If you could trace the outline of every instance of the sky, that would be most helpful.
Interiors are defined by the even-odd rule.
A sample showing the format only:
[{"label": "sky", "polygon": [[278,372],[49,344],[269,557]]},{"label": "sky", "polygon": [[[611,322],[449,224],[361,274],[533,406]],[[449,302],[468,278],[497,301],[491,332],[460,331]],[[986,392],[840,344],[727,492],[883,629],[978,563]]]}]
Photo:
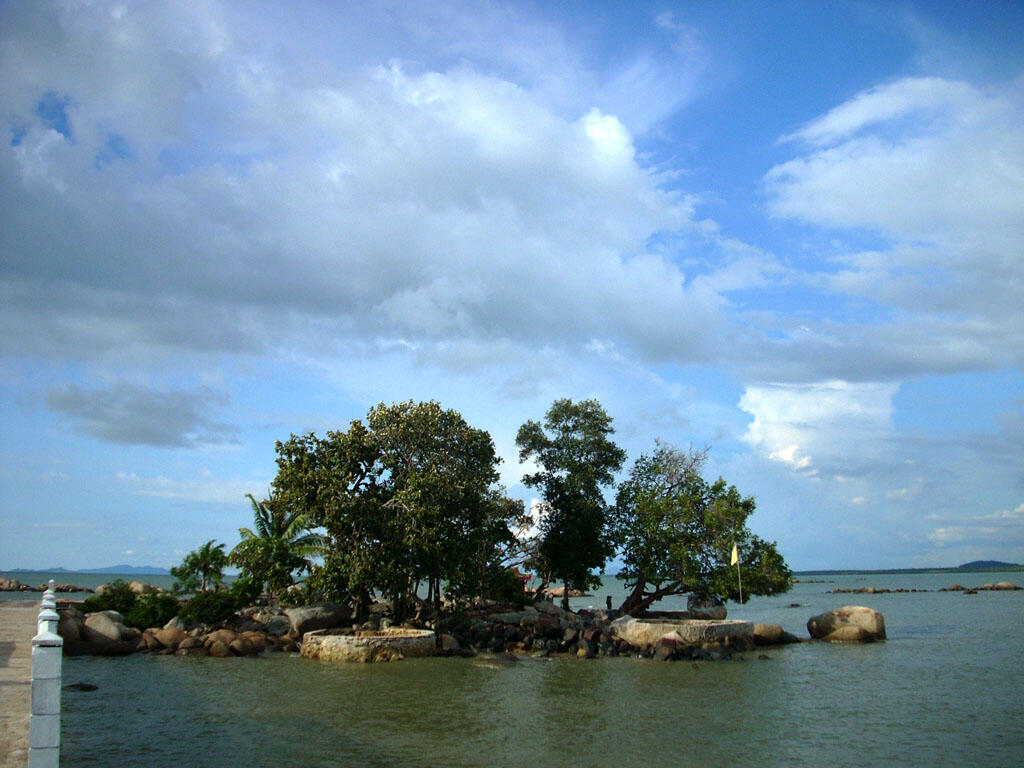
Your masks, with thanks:
[{"label": "sky", "polygon": [[88,568],[119,564],[171,566],[208,539],[233,546],[253,516],[245,493],[265,497],[275,472],[275,440],[347,426],[379,402],[435,400],[493,436],[508,494],[530,502],[514,440],[519,424],[542,417],[555,398],[599,399],[631,460],[662,442],[711,448],[707,469],[758,500],[749,524],[798,570],[950,566],[981,558],[1024,563],[1024,6],[1017,2],[307,2],[140,2],[3,0],[0,17],[0,568]]}]

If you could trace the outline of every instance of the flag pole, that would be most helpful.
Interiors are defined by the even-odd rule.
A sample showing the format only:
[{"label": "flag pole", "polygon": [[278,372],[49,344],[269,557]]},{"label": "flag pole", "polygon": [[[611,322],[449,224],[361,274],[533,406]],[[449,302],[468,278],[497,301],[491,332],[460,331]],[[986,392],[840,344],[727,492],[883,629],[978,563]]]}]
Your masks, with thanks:
[{"label": "flag pole", "polygon": [[743,600],[742,597],[742,583],[740,565],[737,546],[734,544],[731,557],[731,564],[737,566],[737,573],[739,592],[739,600],[742,605]]}]

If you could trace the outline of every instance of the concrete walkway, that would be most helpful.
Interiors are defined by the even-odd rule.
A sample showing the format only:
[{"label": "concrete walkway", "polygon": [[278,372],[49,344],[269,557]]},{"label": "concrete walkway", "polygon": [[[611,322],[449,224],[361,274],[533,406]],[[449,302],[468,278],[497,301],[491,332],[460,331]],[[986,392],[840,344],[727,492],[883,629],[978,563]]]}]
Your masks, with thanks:
[{"label": "concrete walkway", "polygon": [[18,600],[14,601],[0,601],[0,768],[26,768],[28,761],[28,737],[31,700],[31,675],[32,639],[37,633],[37,620],[40,608],[38,601]]}]

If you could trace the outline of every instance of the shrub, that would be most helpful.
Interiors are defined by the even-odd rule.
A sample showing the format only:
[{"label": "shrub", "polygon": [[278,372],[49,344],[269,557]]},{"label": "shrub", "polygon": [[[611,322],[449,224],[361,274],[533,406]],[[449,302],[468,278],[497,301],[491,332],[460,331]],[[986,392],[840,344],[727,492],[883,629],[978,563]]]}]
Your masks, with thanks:
[{"label": "shrub", "polygon": [[186,602],[179,615],[186,621],[207,625],[213,625],[221,622],[231,617],[239,607],[238,600],[235,594],[226,590],[198,592]]},{"label": "shrub", "polygon": [[116,579],[105,586],[103,591],[87,599],[81,604],[80,609],[83,613],[97,612],[108,610],[116,611],[124,616],[131,611],[139,597],[127,583],[120,579]]},{"label": "shrub", "polygon": [[139,596],[134,605],[124,616],[126,625],[142,629],[153,627],[162,627],[179,613],[181,607],[177,599],[166,593],[151,592]]},{"label": "shrub", "polygon": [[261,585],[257,582],[250,578],[245,576],[240,576],[232,582],[229,591],[234,597],[236,605],[239,608],[255,605],[261,594]]}]

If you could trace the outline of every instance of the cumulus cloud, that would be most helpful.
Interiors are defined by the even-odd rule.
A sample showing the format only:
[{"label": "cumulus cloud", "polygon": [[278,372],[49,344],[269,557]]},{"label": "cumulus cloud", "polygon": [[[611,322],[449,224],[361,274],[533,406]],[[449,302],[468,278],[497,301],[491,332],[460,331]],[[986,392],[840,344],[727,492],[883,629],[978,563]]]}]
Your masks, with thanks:
[{"label": "cumulus cloud", "polygon": [[[578,347],[595,338],[611,339],[642,354],[691,358],[705,356],[721,323],[721,297],[688,279],[671,258],[648,248],[657,233],[698,233],[693,198],[667,189],[658,173],[638,162],[632,133],[620,116],[593,106],[567,116],[544,96],[494,73],[462,65],[436,69],[399,62],[344,68],[311,77],[300,56],[274,58],[259,42],[244,43],[241,22],[221,6],[176,9],[173,20],[139,5],[120,9],[100,3],[74,15],[46,5],[38,17],[13,12],[2,39],[5,71],[32,72],[1,90],[9,134],[0,151],[0,187],[12,204],[4,216],[22,225],[4,229],[3,310],[0,321],[6,348],[17,353],[175,349],[254,353],[282,344],[322,345],[351,335],[433,341],[452,337]],[[39,103],[50,94],[66,107],[67,136],[40,117]],[[167,27],[193,29],[194,35],[164,34]]]},{"label": "cumulus cloud", "polygon": [[[801,279],[834,298],[845,297],[880,307],[875,322],[815,327],[821,334],[848,350],[848,340],[862,334],[866,344],[860,368],[895,375],[1020,365],[1024,343],[1024,316],[1019,311],[1019,297],[1024,289],[1024,263],[1018,257],[1024,229],[1024,80],[982,88],[967,83],[932,77],[902,79],[864,91],[783,138],[784,145],[802,149],[802,154],[771,169],[764,179],[772,214],[836,230],[868,232],[885,243],[879,249],[823,248],[829,268]],[[812,357],[804,339],[793,339],[793,346]]]},{"label": "cumulus cloud", "polygon": [[886,383],[854,383],[839,380],[809,384],[776,384],[747,386],[738,407],[754,416],[742,439],[769,459],[805,474],[816,475],[821,471],[840,476],[856,474],[860,465],[878,456],[892,431],[892,399],[898,389],[897,385]]},{"label": "cumulus cloud", "polygon": [[50,409],[70,417],[77,431],[104,441],[124,445],[146,445],[160,447],[193,447],[198,445],[231,442],[235,440],[236,428],[213,417],[214,409],[227,403],[227,397],[207,389],[193,391],[161,390],[122,383],[107,389],[87,389],[73,384],[49,392],[46,399]]}]

